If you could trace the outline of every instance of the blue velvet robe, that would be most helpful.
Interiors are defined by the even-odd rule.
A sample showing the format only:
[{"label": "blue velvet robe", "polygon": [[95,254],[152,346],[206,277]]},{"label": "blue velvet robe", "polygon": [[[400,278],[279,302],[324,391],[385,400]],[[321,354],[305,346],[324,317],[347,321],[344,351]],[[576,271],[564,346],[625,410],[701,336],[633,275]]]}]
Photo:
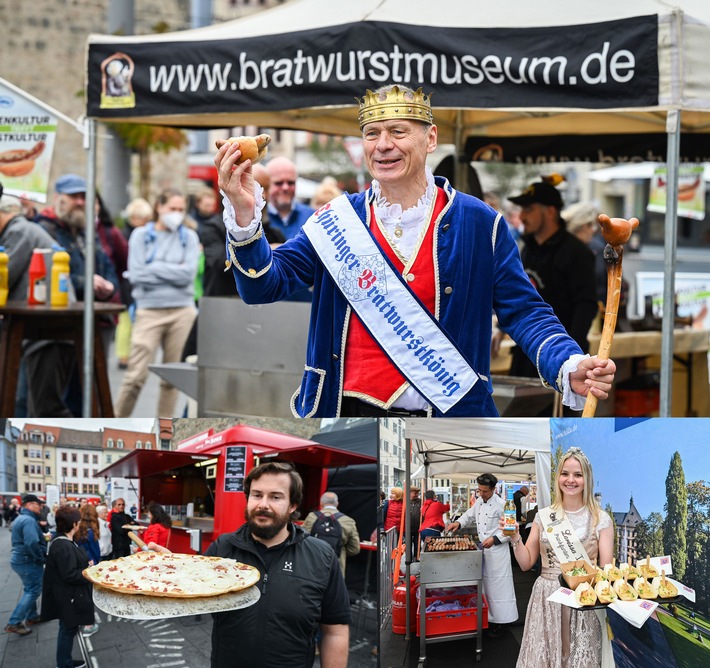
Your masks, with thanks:
[{"label": "blue velvet robe", "polygon": [[[573,354],[582,354],[579,345],[569,337],[549,306],[541,298],[524,272],[517,247],[504,221],[493,209],[474,197],[455,191],[445,179],[436,176],[437,185],[445,190],[449,201],[434,225],[437,293],[435,315],[441,326],[482,379],[444,416],[449,417],[484,417],[498,415],[491,394],[493,389],[490,377],[490,351],[493,311],[497,315],[499,326],[511,336],[534,362],[543,381],[561,392],[560,366]],[[239,293],[245,302],[251,304],[275,302],[304,287],[314,286],[305,368],[301,385],[292,398],[291,409],[297,417],[334,417],[340,414],[345,348],[350,308],[315,252],[306,234],[302,232],[272,252],[262,233],[245,242],[236,242],[228,236],[227,247]],[[369,234],[371,191],[347,196]],[[443,415],[432,407],[431,416]]]}]

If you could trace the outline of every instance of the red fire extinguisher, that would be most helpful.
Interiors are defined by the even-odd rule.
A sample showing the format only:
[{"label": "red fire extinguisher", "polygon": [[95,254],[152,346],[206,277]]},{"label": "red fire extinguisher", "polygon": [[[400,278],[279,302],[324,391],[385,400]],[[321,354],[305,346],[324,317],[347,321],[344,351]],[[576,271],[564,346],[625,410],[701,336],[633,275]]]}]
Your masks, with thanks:
[{"label": "red fire extinguisher", "polygon": [[[406,595],[407,589],[405,580],[400,580],[395,586],[393,593],[392,604],[392,632],[396,634],[406,634],[407,630],[406,617]],[[409,627],[410,632],[416,632],[416,617],[417,601],[416,596],[419,585],[416,576],[410,576],[410,604]]]},{"label": "red fire extinguisher", "polygon": [[35,248],[30,262],[29,271],[28,300],[29,305],[47,304],[47,274],[43,254],[41,250]]}]

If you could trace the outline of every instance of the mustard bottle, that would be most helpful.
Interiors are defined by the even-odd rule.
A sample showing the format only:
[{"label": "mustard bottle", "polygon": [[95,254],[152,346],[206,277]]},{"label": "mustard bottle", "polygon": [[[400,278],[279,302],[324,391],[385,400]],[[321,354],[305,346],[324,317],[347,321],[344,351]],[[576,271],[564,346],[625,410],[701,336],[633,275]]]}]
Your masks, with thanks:
[{"label": "mustard bottle", "polygon": [[52,256],[51,283],[50,294],[50,302],[52,307],[67,307],[69,303],[70,260],[70,256],[61,246],[53,246],[54,252]]},{"label": "mustard bottle", "polygon": [[8,279],[8,267],[9,257],[5,250],[5,246],[0,246],[0,307],[5,306],[7,302],[9,290]]}]

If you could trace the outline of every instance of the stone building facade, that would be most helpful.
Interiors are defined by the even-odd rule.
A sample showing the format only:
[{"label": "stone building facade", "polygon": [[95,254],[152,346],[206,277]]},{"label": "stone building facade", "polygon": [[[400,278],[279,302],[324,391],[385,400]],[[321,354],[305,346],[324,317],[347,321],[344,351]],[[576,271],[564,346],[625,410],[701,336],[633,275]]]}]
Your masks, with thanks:
[{"label": "stone building facade", "polygon": [[[122,3],[128,0],[36,0],[29,2],[14,0],[0,0],[0,23],[3,27],[3,38],[0,42],[0,76],[21,89],[73,119],[80,119],[84,113],[85,62],[88,36],[92,33],[107,33],[109,8],[112,3]],[[191,0],[134,0],[135,35],[190,29]],[[83,136],[70,125],[60,121],[55,145],[50,184],[61,174],[71,171],[86,176],[87,154],[83,146]],[[279,4],[284,0],[212,0],[212,21],[226,21]],[[186,178],[185,151],[176,151],[156,160],[156,177],[162,184],[182,187]],[[98,140],[97,176],[100,190],[101,183],[103,152],[102,142],[108,134],[98,125]]]}]

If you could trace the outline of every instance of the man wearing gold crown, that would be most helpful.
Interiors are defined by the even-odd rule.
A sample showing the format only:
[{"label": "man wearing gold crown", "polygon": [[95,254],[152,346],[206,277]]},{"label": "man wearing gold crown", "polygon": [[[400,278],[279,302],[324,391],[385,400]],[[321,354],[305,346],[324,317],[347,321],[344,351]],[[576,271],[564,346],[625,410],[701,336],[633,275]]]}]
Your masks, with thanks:
[{"label": "man wearing gold crown", "polygon": [[542,380],[563,394],[563,402],[580,410],[588,391],[605,400],[616,372],[614,362],[585,357],[535,290],[523,270],[518,252],[502,217],[478,199],[455,191],[445,179],[434,177],[425,160],[437,147],[437,128],[434,124],[429,95],[400,86],[387,86],[360,99],[359,124],[363,134],[365,159],[374,181],[365,193],[341,195],[316,211],[296,237],[272,252],[259,227],[264,197],[252,178],[250,161],[237,164],[240,154],[237,144],[224,144],[214,157],[224,198],[228,256],[241,297],[248,303],[274,302],[303,287],[314,287],[305,373],[290,405],[294,415],[302,417],[363,416],[497,416],[490,376],[491,313],[495,310],[500,324],[535,362]]}]

